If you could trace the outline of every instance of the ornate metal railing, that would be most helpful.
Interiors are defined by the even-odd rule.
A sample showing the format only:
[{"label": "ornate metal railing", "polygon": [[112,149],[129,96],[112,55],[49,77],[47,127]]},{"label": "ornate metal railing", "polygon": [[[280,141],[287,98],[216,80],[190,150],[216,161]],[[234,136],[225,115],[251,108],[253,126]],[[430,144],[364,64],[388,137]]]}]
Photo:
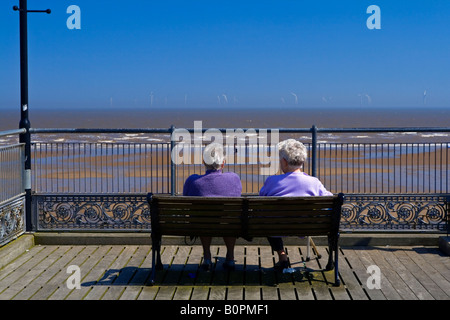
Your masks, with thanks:
[{"label": "ornate metal railing", "polygon": [[[150,231],[150,214],[145,195],[130,194],[128,195],[35,195],[34,200],[34,206],[39,213],[38,230],[66,231],[75,230],[121,230]],[[341,231],[387,231],[398,230],[443,232],[447,230],[446,218],[450,199],[448,195],[431,194],[423,195],[397,194],[387,195],[347,194],[342,210]]]},{"label": "ornate metal railing", "polygon": [[[39,134],[39,140],[34,140],[31,147],[33,204],[32,225],[34,230],[149,230],[148,208],[145,202],[146,192],[181,194],[184,181],[191,174],[204,172],[203,164],[174,164],[171,160],[171,153],[176,143],[169,138],[174,131],[174,127],[167,129],[30,129],[33,136]],[[310,129],[264,129],[295,137],[300,133],[311,134],[310,140],[304,139],[310,155],[304,169],[307,173],[317,176],[330,191],[347,193],[347,198],[343,211],[342,228],[346,230],[400,230],[443,231],[449,190],[450,143],[446,142],[401,142],[365,143],[345,142],[337,143],[321,142],[318,138],[320,133],[350,133],[363,132],[369,134],[378,132],[399,133],[414,131],[416,128],[360,129],[319,129],[314,126]],[[262,164],[250,161],[253,156],[259,159],[259,152],[268,153],[266,149],[247,143],[240,151],[244,161],[227,165],[225,169],[238,173],[242,179],[244,193],[253,194],[258,192],[266,178],[259,173]],[[76,142],[76,136],[81,134],[144,135],[156,134],[170,139],[165,141],[151,142],[122,142],[118,140]],[[420,128],[418,132],[450,132],[450,128]],[[65,141],[53,141],[41,138],[47,134],[54,134],[57,140],[64,136]]]},{"label": "ornate metal railing", "polygon": [[131,195],[94,195],[35,195],[33,198],[33,205],[39,214],[38,219],[38,230],[54,230],[63,231],[76,230],[80,231],[97,230],[150,230],[150,214],[145,195],[129,194]]},{"label": "ornate metal railing", "polygon": [[381,195],[352,194],[346,195],[346,199],[342,209],[341,229],[346,231],[359,230],[382,230],[389,231],[387,230],[444,231],[448,230],[447,219],[450,199],[450,195],[446,194],[429,194],[419,195],[403,194]]},{"label": "ornate metal railing", "polygon": [[[25,197],[23,181],[24,179],[24,144],[18,143],[16,144],[0,146],[0,246],[10,241],[25,232]],[[10,131],[0,132],[0,137],[13,136],[22,133],[23,129]]]}]

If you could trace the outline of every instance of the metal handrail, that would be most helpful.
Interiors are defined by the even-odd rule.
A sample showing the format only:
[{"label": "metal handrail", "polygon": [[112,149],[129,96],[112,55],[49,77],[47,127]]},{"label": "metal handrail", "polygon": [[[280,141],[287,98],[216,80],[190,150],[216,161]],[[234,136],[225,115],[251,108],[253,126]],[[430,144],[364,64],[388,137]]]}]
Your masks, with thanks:
[{"label": "metal handrail", "polygon": [[[369,133],[398,132],[450,132],[450,127],[391,127],[369,128],[322,128],[313,126],[312,128],[239,128],[245,131],[250,129],[260,133],[261,130],[272,131],[276,130],[280,133],[309,133],[315,130],[319,133],[353,133],[358,132]],[[103,129],[95,128],[30,128],[29,130],[31,134],[40,133],[44,134],[49,133],[171,133],[173,129],[169,128],[107,128]],[[233,130],[236,128],[213,128],[222,132],[226,132],[228,130]],[[192,128],[182,128],[190,132],[194,133],[196,129]],[[202,128],[200,132],[204,132],[212,128]]]},{"label": "metal handrail", "polygon": [[24,128],[20,129],[10,130],[3,131],[0,131],[0,137],[13,135],[17,134],[21,134],[26,133],[26,129]]}]

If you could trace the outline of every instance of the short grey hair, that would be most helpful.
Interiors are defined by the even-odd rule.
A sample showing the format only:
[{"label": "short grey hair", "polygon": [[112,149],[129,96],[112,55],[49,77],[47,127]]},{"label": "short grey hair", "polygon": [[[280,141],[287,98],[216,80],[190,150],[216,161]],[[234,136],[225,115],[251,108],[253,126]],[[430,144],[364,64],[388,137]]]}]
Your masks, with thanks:
[{"label": "short grey hair", "polygon": [[224,153],[224,148],[222,144],[216,143],[211,143],[205,147],[203,154],[203,158],[205,166],[207,170],[216,170],[220,168],[223,163],[225,158]]},{"label": "short grey hair", "polygon": [[280,159],[282,158],[286,160],[289,166],[293,168],[302,168],[307,158],[307,150],[304,144],[294,139],[286,139],[288,140],[281,141],[278,145]]}]

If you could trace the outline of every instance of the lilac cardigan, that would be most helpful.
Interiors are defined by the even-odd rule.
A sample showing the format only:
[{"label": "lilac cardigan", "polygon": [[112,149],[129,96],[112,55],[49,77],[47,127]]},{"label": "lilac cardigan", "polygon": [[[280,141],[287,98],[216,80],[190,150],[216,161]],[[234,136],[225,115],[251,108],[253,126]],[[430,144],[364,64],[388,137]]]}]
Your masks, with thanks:
[{"label": "lilac cardigan", "polygon": [[194,174],[188,177],[184,184],[183,193],[184,196],[194,196],[217,197],[237,197],[241,196],[242,186],[239,176],[235,173],[231,172],[223,172],[220,170],[207,170],[205,174],[202,175]]}]

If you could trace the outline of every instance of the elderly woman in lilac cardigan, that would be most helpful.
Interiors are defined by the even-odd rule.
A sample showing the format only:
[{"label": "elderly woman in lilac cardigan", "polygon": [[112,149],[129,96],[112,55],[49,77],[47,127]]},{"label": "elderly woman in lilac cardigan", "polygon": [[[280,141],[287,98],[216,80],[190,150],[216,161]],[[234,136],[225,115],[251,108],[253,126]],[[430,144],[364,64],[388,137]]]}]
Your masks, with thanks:
[{"label": "elderly woman in lilac cardigan", "polygon": [[[216,143],[211,143],[205,149],[203,154],[206,171],[203,175],[194,174],[188,177],[184,184],[183,193],[184,196],[224,197],[237,197],[241,196],[242,186],[239,176],[235,173],[231,172],[222,172],[225,163],[225,159],[223,145]],[[227,250],[226,259],[223,266],[226,269],[233,270],[235,266],[234,257],[234,249],[237,238],[231,237],[223,237]],[[203,248],[204,259],[202,267],[208,271],[212,264],[210,248],[212,237],[200,237]]]},{"label": "elderly woman in lilac cardigan", "polygon": [[[260,191],[259,196],[327,196],[332,195],[317,178],[310,176],[302,171],[304,163],[307,157],[307,149],[302,143],[293,139],[289,139],[278,143],[280,163],[280,167],[284,174],[268,177]],[[276,268],[283,269],[288,267],[288,259],[284,249],[283,241],[281,237],[268,237],[268,240],[273,250],[277,252],[279,257],[279,261],[276,265]]]}]

